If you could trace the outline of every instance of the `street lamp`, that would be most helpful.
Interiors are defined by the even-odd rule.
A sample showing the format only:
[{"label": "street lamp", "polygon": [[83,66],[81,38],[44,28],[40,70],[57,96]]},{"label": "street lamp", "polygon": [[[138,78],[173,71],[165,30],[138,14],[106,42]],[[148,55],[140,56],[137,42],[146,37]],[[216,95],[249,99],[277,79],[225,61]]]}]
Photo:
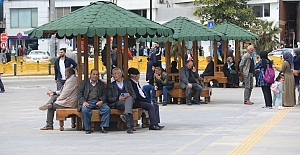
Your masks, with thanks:
[{"label": "street lamp", "polygon": [[[150,0],[150,19],[152,22],[152,0]],[[152,46],[152,41],[150,41],[150,49]]]}]

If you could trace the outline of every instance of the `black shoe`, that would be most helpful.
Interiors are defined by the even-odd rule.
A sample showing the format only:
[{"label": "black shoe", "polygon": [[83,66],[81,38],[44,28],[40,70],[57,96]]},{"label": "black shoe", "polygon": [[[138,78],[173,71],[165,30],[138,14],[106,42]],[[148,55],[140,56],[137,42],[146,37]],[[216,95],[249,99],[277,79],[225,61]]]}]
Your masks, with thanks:
[{"label": "black shoe", "polygon": [[102,133],[106,134],[107,132],[107,130],[103,127],[101,127],[100,132],[101,133]]},{"label": "black shoe", "polygon": [[191,100],[191,103],[194,104],[198,104],[199,106],[200,102],[196,100]]},{"label": "black shoe", "polygon": [[127,119],[127,117],[124,113],[124,115],[120,115],[121,120],[126,123]]},{"label": "black shoe", "polygon": [[160,126],[159,124],[155,125],[157,126],[161,129],[162,129],[166,126]]},{"label": "black shoe", "polygon": [[161,130],[161,128],[157,126],[152,124],[152,125],[149,126],[149,130]]},{"label": "black shoe", "polygon": [[191,105],[193,104],[189,101],[187,101],[186,103],[187,105]]},{"label": "black shoe", "polygon": [[88,130],[87,129],[86,134],[91,134],[91,132],[92,131]]},{"label": "black shoe", "polygon": [[128,127],[127,132],[129,134],[133,134],[133,132],[132,127]]},{"label": "black shoe", "polygon": [[5,91],[6,90],[2,90],[1,92],[0,90],[0,93],[4,93]]},{"label": "black shoe", "polygon": [[162,106],[167,106],[167,102],[162,102]]}]

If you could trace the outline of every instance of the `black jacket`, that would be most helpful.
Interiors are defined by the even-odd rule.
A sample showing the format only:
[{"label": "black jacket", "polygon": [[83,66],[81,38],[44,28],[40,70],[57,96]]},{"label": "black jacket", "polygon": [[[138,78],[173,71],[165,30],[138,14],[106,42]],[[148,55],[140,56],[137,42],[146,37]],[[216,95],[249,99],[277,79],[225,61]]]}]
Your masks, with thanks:
[{"label": "black jacket", "polygon": [[139,102],[146,102],[150,103],[151,102],[149,98],[145,97],[147,98],[143,98],[140,94],[136,83],[131,79],[130,80],[130,81],[132,85],[132,87],[136,95],[136,100],[137,102],[135,107],[140,107]]},{"label": "black jacket", "polygon": [[201,73],[205,76],[214,76],[214,62],[212,61],[210,61],[206,67],[203,73]]},{"label": "black jacket", "polygon": [[[60,57],[56,59],[54,64],[55,76],[55,80],[62,78],[62,76],[60,72],[60,67],[59,65]],[[65,64],[65,68],[67,68],[71,67],[72,64],[72,68],[76,69],[75,68],[77,67],[77,63],[72,59],[67,57],[65,57],[64,64]]]}]

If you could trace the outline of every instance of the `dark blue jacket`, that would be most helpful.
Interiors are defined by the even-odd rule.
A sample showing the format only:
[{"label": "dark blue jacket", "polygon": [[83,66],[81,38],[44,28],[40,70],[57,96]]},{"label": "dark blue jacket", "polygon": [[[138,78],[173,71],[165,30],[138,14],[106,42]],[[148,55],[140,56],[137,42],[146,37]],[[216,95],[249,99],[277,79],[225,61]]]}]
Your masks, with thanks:
[{"label": "dark blue jacket", "polygon": [[[55,60],[54,66],[55,76],[55,80],[63,78],[62,77],[62,76],[60,72],[59,64],[60,56],[59,58]],[[72,66],[74,69],[77,67],[77,63],[72,59],[67,57],[66,56],[64,61],[65,65],[65,68],[68,68]]]},{"label": "dark blue jacket", "polygon": [[140,107],[139,102],[146,102],[151,103],[150,99],[146,97],[147,98],[143,98],[140,94],[136,83],[131,79],[130,80],[130,81],[132,85],[132,87],[135,93],[137,98],[136,99],[137,102],[136,103],[135,107],[138,107],[136,108]]},{"label": "dark blue jacket", "polygon": [[[293,60],[294,66],[294,70],[300,70],[300,56],[294,56]],[[296,86],[297,85],[299,84],[300,76],[294,76]]]}]

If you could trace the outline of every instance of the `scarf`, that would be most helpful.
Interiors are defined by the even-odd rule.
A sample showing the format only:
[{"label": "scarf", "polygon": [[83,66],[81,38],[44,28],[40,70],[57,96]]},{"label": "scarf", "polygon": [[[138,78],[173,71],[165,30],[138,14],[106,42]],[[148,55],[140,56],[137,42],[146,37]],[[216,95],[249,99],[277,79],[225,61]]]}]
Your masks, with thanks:
[{"label": "scarf", "polygon": [[293,57],[291,53],[287,51],[284,51],[283,56],[284,60],[287,61],[290,65],[291,69],[293,69],[294,68],[293,63]]}]

